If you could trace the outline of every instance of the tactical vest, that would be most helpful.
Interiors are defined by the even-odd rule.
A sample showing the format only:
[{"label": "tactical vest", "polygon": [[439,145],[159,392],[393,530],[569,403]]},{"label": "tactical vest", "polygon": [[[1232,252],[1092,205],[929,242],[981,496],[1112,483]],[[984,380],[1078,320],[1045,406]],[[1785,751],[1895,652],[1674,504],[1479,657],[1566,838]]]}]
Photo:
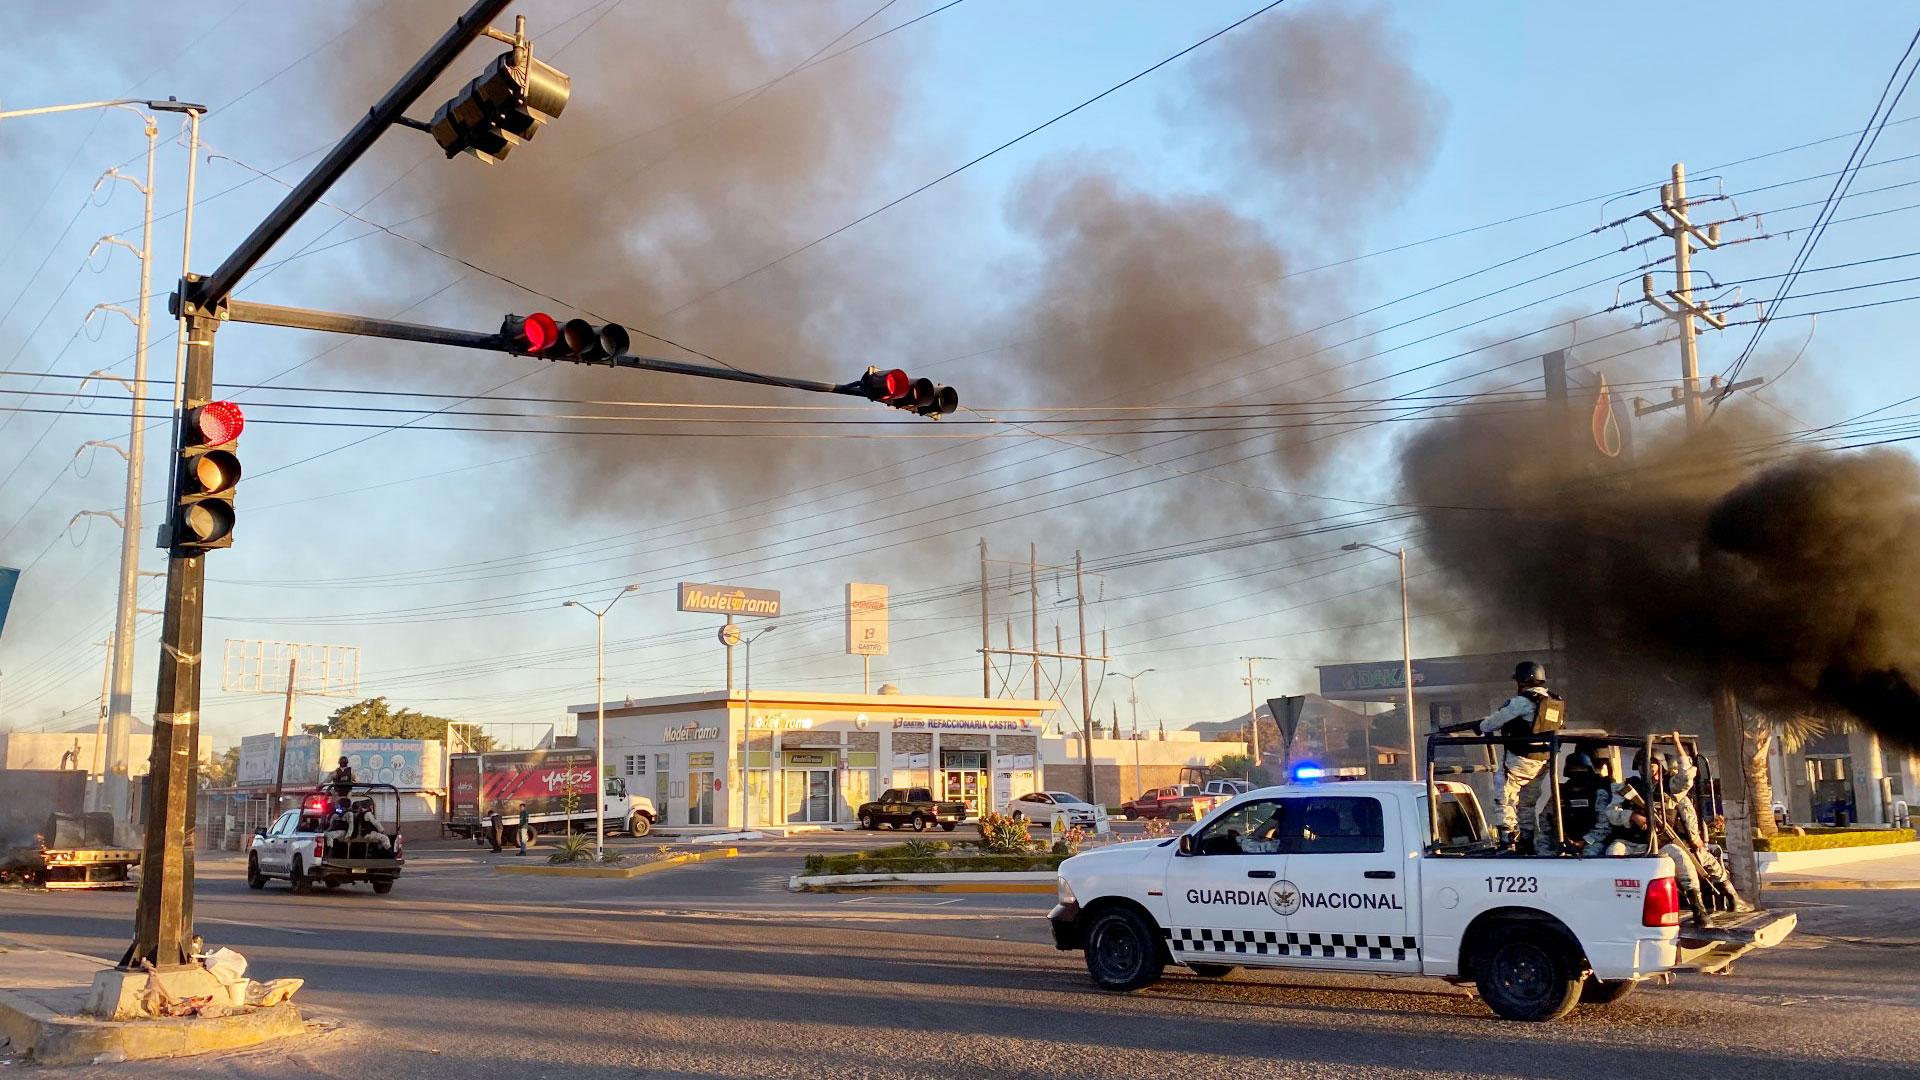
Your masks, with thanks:
[{"label": "tactical vest", "polygon": [[1564,821],[1562,832],[1567,839],[1577,840],[1585,836],[1597,820],[1597,800],[1599,793],[1609,785],[1604,778],[1590,772],[1571,774],[1562,781],[1560,797]]},{"label": "tactical vest", "polygon": [[1533,716],[1523,716],[1509,721],[1501,727],[1499,734],[1511,740],[1504,745],[1509,754],[1543,761],[1548,755],[1548,747],[1543,743],[1532,743],[1526,740],[1528,736],[1543,735],[1560,729],[1564,723],[1564,702],[1549,691],[1537,697],[1526,695],[1534,701]]}]

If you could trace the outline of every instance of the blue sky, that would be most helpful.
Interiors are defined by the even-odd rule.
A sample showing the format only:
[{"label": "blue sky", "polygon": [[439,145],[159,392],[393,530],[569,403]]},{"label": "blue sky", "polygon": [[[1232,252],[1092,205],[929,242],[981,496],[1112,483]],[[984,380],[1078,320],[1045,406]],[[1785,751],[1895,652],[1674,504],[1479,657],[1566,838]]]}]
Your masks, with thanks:
[{"label": "blue sky", "polygon": [[[1209,279],[1208,291],[1251,290],[1317,326],[1564,239],[1563,247],[1334,326],[1315,341],[1368,337],[1303,361],[1320,367],[1398,346],[1361,370],[1388,374],[1606,306],[1635,294],[1649,225],[1580,235],[1643,207],[1673,161],[1687,161],[1697,194],[1771,187],[1713,207],[1766,214],[1728,226],[1728,238],[1772,236],[1699,257],[1719,282],[1781,271],[1812,214],[1852,140],[1775,153],[1859,128],[1912,29],[1896,5],[1853,5],[1839,18],[1789,4],[1744,5],[1738,19],[1694,20],[1682,67],[1659,45],[1670,5],[1389,5],[1381,48],[1427,87],[1432,154],[1346,198],[1263,174],[1229,149],[1238,134],[1367,87],[1297,84],[1227,115],[1198,89],[1224,49],[1326,14],[1327,0],[1295,0],[953,178],[782,263],[645,326],[744,366],[847,379],[872,360],[935,370],[984,411],[1102,401],[1158,405],[1183,387],[1050,383],[1048,350],[1023,342],[1056,299],[1023,197],[1048,170],[1098,172],[1151,199],[1215,204],[1297,270],[1526,214],[1521,221],[1277,281]],[[783,589],[792,610],[834,609],[848,579],[931,596],[896,612],[896,651],[874,670],[912,692],[978,692],[975,537],[1023,563],[1029,540],[1055,565],[1280,525],[1240,483],[1367,500],[1390,496],[1394,424],[1337,443],[1330,459],[1299,477],[1237,468],[1127,475],[1116,453],[1022,436],[962,446],[963,428],[873,429],[945,442],[653,439],[291,426],[260,422],[244,438],[239,544],[211,558],[208,635],[360,645],[364,692],[454,717],[545,725],[592,694],[592,626],[562,598],[603,599],[629,579],[647,584],[609,619],[609,696],[706,689],[721,676],[710,620],[672,612],[672,580],[722,580]],[[699,131],[657,171],[601,157],[606,229],[631,229],[632,266],[571,266],[534,231],[481,265],[564,300],[625,273],[646,282],[650,317],[860,216],[1254,10],[1258,4],[1029,4],[967,0],[737,105],[743,124],[802,95],[842,160],[820,162],[796,135],[794,198],[761,177],[702,245],[671,236],[672,199],[695,203],[734,180]],[[136,193],[94,178],[142,150],[137,122],[119,113],[0,123],[0,405],[66,409],[0,421],[0,564],[27,567],[0,650],[0,725],[93,717],[117,551],[112,524],[76,511],[118,508],[118,458],[73,455],[85,440],[125,437],[123,394],[66,396],[87,371],[125,364],[133,335],[118,319],[80,323],[91,305],[135,296],[135,270],[123,251],[83,262],[95,237],[138,224]],[[192,53],[171,24],[184,4],[110,4],[79,21],[54,4],[30,3],[5,51],[8,107],[140,93],[227,104],[207,121],[203,197],[240,183],[330,141],[370,96],[342,69],[356,33],[388,79],[458,5],[392,3],[223,6]],[[1389,563],[1336,554],[1342,539],[1392,539],[1387,524],[1100,574],[1092,625],[1108,625],[1117,670],[1158,669],[1139,685],[1147,722],[1216,719],[1245,709],[1238,655],[1275,654],[1273,693],[1310,688],[1311,662],[1392,656],[1399,645]],[[537,210],[504,200],[557,163],[594,150],[611,120],[655,118],[617,61],[730,46],[714,98],[779,74],[879,6],[872,2],[738,8],[745,37],[676,38],[706,17],[691,7],[560,0],[523,6],[537,32],[594,34],[555,59],[577,79],[570,113],[498,167],[442,158],[414,132],[396,132],[329,199],[448,251],[470,253]],[[538,362],[232,326],[221,333],[220,381],[251,383],[304,363],[279,385],[323,389],[239,399],[367,405],[344,388],[407,393],[388,407],[438,410],[473,392],[549,399],[458,408],[593,413]],[[322,208],[267,260],[315,248],[241,295],[486,328],[504,312],[557,305]],[[1894,304],[1774,326],[1753,368],[1769,377],[1806,352],[1759,410],[1821,424],[1916,393]],[[1839,216],[1894,211],[1830,229],[1811,266],[1912,252],[1911,181],[1920,125],[1890,126]],[[856,689],[860,673],[831,614],[791,624],[759,650],[756,680],[808,689]],[[195,220],[195,267],[209,269],[284,190],[258,180],[204,204]],[[205,722],[221,743],[277,723],[277,701],[209,692]],[[157,230],[154,374],[172,371],[163,297],[179,266],[178,216]],[[817,406],[823,401],[646,381],[622,391],[636,399]],[[1487,646],[1448,635],[1443,592],[1416,593],[1418,652]],[[1802,292],[1912,277],[1912,261],[1807,275]],[[1219,363],[1233,393],[1275,394],[1263,354]],[[1396,394],[1486,365],[1478,353],[1381,384]],[[1616,384],[1677,366],[1666,345],[1608,369]],[[143,620],[136,711],[150,707],[156,618]],[[403,423],[420,415],[277,410],[256,417]],[[1802,310],[1908,295],[1898,283],[1804,300]],[[900,0],[848,38],[853,42],[939,6]],[[158,206],[180,208],[182,151],[163,153]],[[1704,339],[1703,370],[1721,371],[1745,341],[1731,332]],[[403,226],[400,220],[472,198],[480,210]],[[1075,473],[1039,479],[1018,456],[1044,454]],[[1556,333],[1496,353],[1517,360],[1568,340]],[[1049,639],[1058,589],[1042,587]],[[1124,684],[1105,679],[1099,714]],[[1006,470],[979,477],[971,454]]]}]

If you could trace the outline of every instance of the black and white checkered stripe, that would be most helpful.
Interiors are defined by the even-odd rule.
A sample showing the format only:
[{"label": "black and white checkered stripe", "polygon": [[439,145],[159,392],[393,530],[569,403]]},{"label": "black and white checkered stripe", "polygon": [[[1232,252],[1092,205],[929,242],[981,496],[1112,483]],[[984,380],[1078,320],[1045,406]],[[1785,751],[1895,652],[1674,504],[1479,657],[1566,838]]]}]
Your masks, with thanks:
[{"label": "black and white checkered stripe", "polygon": [[1382,961],[1397,961],[1418,957],[1417,937],[1409,936],[1325,933],[1299,933],[1270,931],[1199,928],[1172,928],[1163,931],[1174,954],[1225,954]]}]

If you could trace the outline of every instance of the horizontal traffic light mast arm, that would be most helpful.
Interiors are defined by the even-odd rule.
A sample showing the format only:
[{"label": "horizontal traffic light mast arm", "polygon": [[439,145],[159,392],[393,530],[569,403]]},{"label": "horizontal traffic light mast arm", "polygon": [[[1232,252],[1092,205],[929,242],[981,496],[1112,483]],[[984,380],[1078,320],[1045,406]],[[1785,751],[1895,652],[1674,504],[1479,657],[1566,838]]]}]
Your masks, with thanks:
[{"label": "horizontal traffic light mast arm", "polygon": [[[244,301],[232,300],[225,306],[226,321],[391,339],[524,355],[500,334],[424,325],[370,317]],[[591,365],[631,368],[807,391],[865,397],[866,393],[858,382],[845,384],[765,374],[721,366],[713,366],[656,358],[625,355],[608,360],[591,361]],[[583,363],[561,356],[541,358]]]},{"label": "horizontal traffic light mast arm", "polygon": [[491,21],[510,5],[510,0],[476,0],[465,14],[373,105],[307,176],[286,195],[278,206],[243,240],[219,267],[195,288],[194,301],[210,308],[225,300],[242,278],[376,141],[427,90],[469,44],[486,32]]}]

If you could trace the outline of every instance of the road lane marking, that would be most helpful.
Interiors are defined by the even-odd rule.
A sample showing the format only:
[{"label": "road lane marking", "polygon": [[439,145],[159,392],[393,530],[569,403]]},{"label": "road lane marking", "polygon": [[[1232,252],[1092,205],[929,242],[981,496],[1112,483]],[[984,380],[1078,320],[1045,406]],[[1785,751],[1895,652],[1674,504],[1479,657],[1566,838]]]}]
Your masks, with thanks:
[{"label": "road lane marking", "polygon": [[197,915],[195,921],[205,923],[214,923],[280,932],[303,936],[320,936],[317,931],[306,930],[283,926],[274,926],[243,921],[202,915]]}]

